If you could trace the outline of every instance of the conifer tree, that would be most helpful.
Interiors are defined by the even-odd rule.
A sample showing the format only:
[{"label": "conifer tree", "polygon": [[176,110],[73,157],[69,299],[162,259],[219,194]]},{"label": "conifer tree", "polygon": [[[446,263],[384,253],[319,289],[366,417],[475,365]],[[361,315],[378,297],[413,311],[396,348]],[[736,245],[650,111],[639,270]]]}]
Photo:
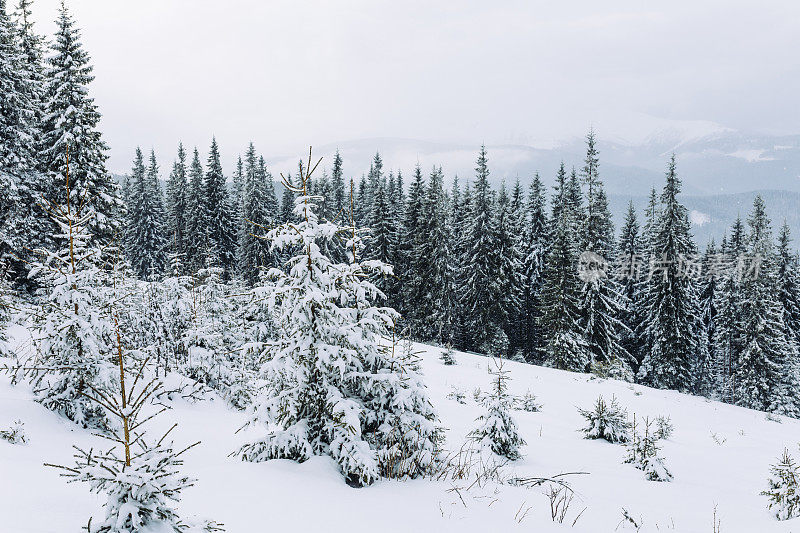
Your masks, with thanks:
[{"label": "conifer tree", "polygon": [[496,369],[490,372],[493,376],[492,392],[486,398],[484,402],[487,412],[479,418],[480,425],[469,435],[483,447],[498,455],[513,461],[522,458],[519,448],[526,443],[519,434],[516,423],[510,414],[512,400],[507,391],[508,371],[503,369],[502,363],[498,363]]},{"label": "conifer tree", "polygon": [[181,142],[178,148],[177,159],[174,163],[166,187],[166,221],[165,236],[171,256],[186,255],[187,200],[186,163],[186,153]]},{"label": "conifer tree", "polygon": [[495,214],[496,201],[488,183],[489,173],[485,147],[482,146],[477,160],[476,177],[471,203],[470,218],[466,230],[467,239],[464,258],[462,265],[466,270],[464,291],[462,295],[462,304],[466,317],[466,323],[470,337],[468,344],[473,348],[487,349],[489,341],[501,330],[507,318],[507,311],[503,304],[505,296],[503,282],[499,275],[500,261],[498,246],[497,218]]},{"label": "conifer tree", "polygon": [[702,276],[699,282],[699,300],[702,334],[698,342],[706,346],[703,351],[709,355],[707,361],[698,358],[693,373],[695,380],[695,393],[707,396],[716,395],[717,373],[717,363],[719,359],[716,348],[716,328],[718,311],[717,306],[719,300],[718,295],[720,279],[715,266],[718,259],[717,249],[713,238],[707,246],[702,262]]},{"label": "conifer tree", "polygon": [[406,202],[403,225],[403,236],[398,255],[398,275],[402,281],[401,289],[403,293],[402,304],[400,310],[408,323],[413,327],[419,324],[420,314],[419,304],[424,296],[421,274],[422,248],[424,244],[420,226],[423,221],[425,188],[424,179],[418,163],[414,172],[414,178],[410,186]]},{"label": "conifer tree", "polygon": [[77,204],[86,197],[86,210],[96,213],[91,218],[90,234],[102,245],[112,242],[119,229],[118,214],[123,207],[117,187],[105,167],[107,147],[98,128],[101,116],[93,99],[88,95],[88,86],[94,78],[89,58],[80,41],[80,34],[66,6],[62,3],[57,21],[58,29],[53,42],[46,72],[46,109],[42,131],[43,146],[41,154],[44,167],[51,178],[51,184],[47,197],[51,203],[63,204],[64,184],[69,165],[72,203]]},{"label": "conifer tree", "polygon": [[234,225],[234,206],[228,194],[225,178],[223,174],[218,147],[216,140],[212,138],[204,184],[204,198],[206,219],[205,226],[208,242],[208,251],[207,266],[216,265],[224,270],[226,278],[230,275],[236,255],[236,229]]},{"label": "conifer tree", "polygon": [[131,176],[129,200],[128,227],[126,240],[128,257],[134,272],[141,279],[158,279],[165,271],[167,262],[165,250],[167,242],[164,233],[164,216],[160,185],[158,181],[158,169],[155,155],[151,150],[150,165],[145,169],[141,150],[137,148]]},{"label": "conifer tree", "polygon": [[383,295],[368,279],[380,271],[390,273],[392,268],[377,261],[360,263],[352,252],[348,263],[334,263],[321,252],[320,243],[338,235],[349,235],[347,249],[357,249],[359,236],[355,227],[342,227],[332,222],[321,222],[316,215],[315,197],[306,195],[308,179],[315,168],[310,162],[298,179],[295,221],[269,231],[268,237],[276,248],[288,246],[298,250],[287,266],[287,270],[272,269],[269,274],[273,281],[254,290],[254,296],[265,299],[286,334],[267,347],[260,373],[268,385],[256,402],[253,422],[268,427],[265,437],[244,446],[237,452],[244,460],[255,461],[282,458],[304,461],[314,455],[328,455],[337,462],[348,483],[359,486],[372,483],[379,477],[415,477],[429,471],[436,461],[441,433],[414,362],[394,355],[393,351],[379,345],[398,315],[393,310],[374,306],[373,301]]},{"label": "conifer tree", "polygon": [[650,344],[650,350],[644,357],[639,373],[640,378],[650,386],[685,391],[691,390],[693,382],[692,370],[698,346],[697,342],[700,321],[697,297],[692,281],[681,269],[682,262],[693,255],[694,249],[690,236],[687,210],[678,200],[681,184],[676,172],[674,154],[669,162],[664,189],[661,196],[661,212],[653,239],[651,253],[658,267],[652,274],[645,288],[645,325],[646,337]]},{"label": "conifer tree", "polygon": [[521,341],[525,358],[529,362],[541,363],[544,359],[544,352],[543,332],[540,328],[541,314],[541,297],[546,256],[548,249],[548,240],[549,229],[545,207],[544,187],[537,172],[530,186],[528,199],[527,210],[522,231],[523,275],[524,282],[521,307]]},{"label": "conifer tree", "polygon": [[454,273],[450,248],[451,240],[449,232],[448,216],[445,195],[443,187],[443,173],[441,167],[435,167],[430,176],[430,180],[422,201],[422,208],[418,231],[420,235],[419,244],[415,265],[420,288],[420,293],[426,303],[424,315],[416,315],[419,322],[414,329],[422,339],[435,341],[440,344],[452,343],[454,334],[455,304]]},{"label": "conifer tree", "polygon": [[258,237],[266,228],[272,228],[277,222],[278,208],[271,175],[267,172],[263,158],[257,158],[254,145],[250,143],[245,158],[243,189],[243,202],[242,221],[239,230],[238,260],[239,270],[246,283],[251,286],[256,283],[260,275],[261,270],[272,266],[274,258],[269,249],[269,243]]},{"label": "conifer tree", "polygon": [[345,182],[343,174],[343,161],[338,149],[337,150],[334,157],[331,179],[331,183],[333,194],[329,200],[331,204],[331,210],[335,217],[342,217],[348,210],[347,194],[345,188]]},{"label": "conifer tree", "polygon": [[196,146],[193,151],[193,155],[188,174],[186,206],[186,264],[193,271],[203,268],[206,263],[207,242],[206,231],[206,206],[204,200],[204,189],[203,184],[204,172]]},{"label": "conifer tree", "polygon": [[784,310],[778,297],[779,290],[776,275],[776,261],[769,222],[763,200],[758,195],[754,201],[752,213],[748,218],[748,258],[758,266],[758,270],[747,270],[742,279],[742,307],[741,350],[735,368],[734,394],[737,405],[791,416],[795,415],[794,395],[797,387],[797,345],[788,335],[784,319]]},{"label": "conifer tree", "polygon": [[625,307],[622,311],[620,318],[625,327],[621,330],[620,342],[622,346],[632,357],[632,370],[636,372],[641,361],[642,345],[636,333],[637,327],[642,318],[638,304],[640,296],[643,255],[641,234],[633,202],[630,201],[619,239],[618,252],[618,257],[621,270],[615,273],[618,278],[622,278],[622,285],[621,290],[625,303]]},{"label": "conifer tree", "polygon": [[110,422],[102,407],[87,399],[87,394],[94,390],[104,392],[115,388],[113,367],[108,360],[112,326],[106,307],[109,301],[109,292],[105,273],[99,267],[101,251],[91,244],[90,219],[97,214],[80,203],[76,205],[71,202],[69,174],[65,176],[65,204],[49,204],[48,208],[59,230],[56,236],[57,249],[53,251],[42,249],[36,251],[41,259],[34,264],[30,275],[39,276],[47,293],[43,311],[33,316],[34,337],[37,347],[31,378],[37,402],[84,427],[105,430],[109,429]]},{"label": "conifer tree", "polygon": [[496,274],[500,283],[500,302],[504,318],[497,326],[506,333],[510,346],[517,347],[520,334],[518,319],[524,286],[520,240],[521,227],[519,219],[519,208],[521,203],[518,196],[515,207],[513,199],[508,196],[504,181],[499,192],[495,213],[496,241],[496,250],[498,262],[498,267]]},{"label": "conifer tree", "polygon": [[584,277],[581,292],[581,322],[591,354],[590,363],[598,363],[611,366],[625,372],[634,360],[621,344],[621,337],[626,328],[620,319],[626,306],[621,290],[614,278],[609,275],[607,264],[611,257],[613,246],[613,229],[602,182],[599,177],[599,161],[594,132],[590,131],[587,137],[587,151],[584,165],[581,174],[587,189],[586,218],[579,224],[582,231],[582,244],[581,257],[591,261],[605,262],[607,266],[599,265],[587,266],[593,270]]}]

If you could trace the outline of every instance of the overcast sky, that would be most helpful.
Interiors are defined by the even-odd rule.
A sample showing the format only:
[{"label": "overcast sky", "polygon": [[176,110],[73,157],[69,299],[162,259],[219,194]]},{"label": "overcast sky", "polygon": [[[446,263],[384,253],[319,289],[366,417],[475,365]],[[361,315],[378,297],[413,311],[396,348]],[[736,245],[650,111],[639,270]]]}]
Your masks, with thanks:
[{"label": "overcast sky", "polygon": [[[217,135],[228,169],[250,139],[265,156],[300,154],[306,146],[373,137],[397,137],[468,144],[540,144],[585,132],[592,125],[602,136],[636,141],[669,121],[709,121],[739,130],[778,133],[800,133],[800,1],[704,1],[692,0],[608,2],[588,1],[350,1],[68,0],[93,60],[97,78],[91,88],[103,115],[102,129],[111,148],[111,171],[128,171],[135,145],[155,148],[165,170],[179,140],[206,151],[212,135]],[[52,33],[59,0],[36,0],[33,7],[39,32]]]}]

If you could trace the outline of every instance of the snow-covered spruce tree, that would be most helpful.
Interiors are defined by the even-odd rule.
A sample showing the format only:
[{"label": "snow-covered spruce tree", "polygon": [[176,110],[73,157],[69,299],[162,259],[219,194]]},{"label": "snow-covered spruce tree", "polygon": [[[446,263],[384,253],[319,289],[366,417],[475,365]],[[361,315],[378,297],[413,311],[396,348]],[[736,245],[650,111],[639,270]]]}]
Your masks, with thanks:
[{"label": "snow-covered spruce tree", "polygon": [[498,328],[502,328],[507,317],[503,294],[504,282],[499,275],[501,259],[499,255],[496,209],[496,200],[490,188],[486,149],[482,146],[477,160],[476,177],[471,202],[468,227],[462,230],[466,233],[465,252],[462,266],[465,270],[464,288],[461,296],[463,309],[466,316],[466,325],[472,341],[468,344],[474,349],[484,349],[486,344]]},{"label": "snow-covered spruce tree", "polygon": [[487,412],[478,418],[479,426],[469,434],[474,439],[484,448],[489,450],[498,455],[513,461],[521,458],[520,447],[526,444],[519,434],[516,423],[511,416],[513,399],[507,392],[508,371],[503,368],[502,360],[495,359],[496,368],[490,371],[493,377],[492,391],[484,399],[484,405]]},{"label": "snow-covered spruce tree", "polygon": [[451,345],[447,345],[441,352],[440,359],[444,365],[449,366],[456,365],[457,362],[454,356],[454,351]]},{"label": "snow-covered spruce tree", "polygon": [[[788,225],[785,220],[779,233],[776,261],[778,292],[778,299],[783,307],[787,338],[795,342],[795,346],[800,346],[800,275],[800,263],[797,256],[790,249],[791,237]],[[797,356],[793,365],[790,361],[786,366],[788,372],[792,372],[791,368],[800,381],[800,356]],[[795,388],[791,394],[795,404],[795,409],[800,415],[800,392]]]},{"label": "snow-covered spruce tree", "polygon": [[500,282],[500,292],[502,313],[503,319],[496,324],[494,328],[502,330],[506,337],[508,346],[504,352],[497,354],[503,356],[507,356],[511,348],[518,348],[520,335],[518,319],[524,286],[524,279],[522,265],[522,249],[520,243],[522,230],[518,212],[521,208],[520,199],[509,198],[504,182],[502,182],[497,201],[497,206],[495,210],[496,248],[498,259],[496,275]]},{"label": "snow-covered spruce tree", "polygon": [[422,201],[422,216],[418,230],[421,237],[418,241],[415,264],[420,269],[417,273],[419,285],[425,306],[424,314],[417,315],[417,323],[412,327],[420,338],[442,344],[452,343],[454,337],[455,305],[454,269],[452,261],[446,199],[443,187],[443,174],[441,168],[435,168],[431,174],[427,191]]},{"label": "snow-covered spruce tree", "polygon": [[149,165],[145,169],[142,151],[137,148],[129,183],[126,240],[126,248],[128,259],[134,272],[140,280],[157,280],[165,273],[167,264],[166,251],[168,241],[164,233],[164,213],[162,195],[158,175],[158,167],[154,152],[151,151]]},{"label": "snow-covered spruce tree", "polygon": [[589,362],[589,352],[580,323],[579,280],[577,276],[577,257],[574,240],[575,230],[575,206],[570,203],[567,193],[564,169],[562,164],[558,177],[558,183],[553,205],[553,236],[545,265],[544,278],[541,297],[542,313],[540,324],[541,330],[546,333],[546,364],[561,369],[583,372],[587,369]]},{"label": "snow-covered spruce tree", "polygon": [[192,161],[189,167],[188,176],[186,204],[186,252],[185,261],[189,271],[194,272],[206,266],[207,247],[207,220],[203,186],[204,173],[198,150],[194,147]]},{"label": "snow-covered spruce tree", "polygon": [[657,443],[656,432],[651,430],[652,421],[645,417],[644,426],[644,433],[640,436],[636,423],[636,418],[634,414],[634,421],[630,440],[627,445],[628,453],[624,463],[632,464],[638,469],[643,471],[647,480],[661,482],[667,482],[672,481],[673,477],[665,464],[664,458],[659,455],[660,448]]},{"label": "snow-covered spruce tree", "polygon": [[205,266],[218,266],[222,268],[227,280],[235,263],[236,253],[236,228],[234,224],[233,203],[229,197],[221,165],[219,151],[216,140],[212,139],[207,165],[207,169],[204,184],[204,196],[202,200],[205,205],[205,218],[203,228],[207,234],[208,242],[208,254]]},{"label": "snow-covered spruce tree", "polygon": [[718,293],[720,280],[715,264],[719,257],[713,238],[707,246],[702,261],[702,267],[703,277],[698,281],[699,289],[699,302],[702,331],[702,335],[699,343],[705,346],[705,352],[709,354],[707,358],[695,358],[695,367],[693,373],[695,384],[694,393],[710,397],[716,397],[715,365],[719,359],[716,348],[716,334]]},{"label": "snow-covered spruce tree", "polygon": [[735,366],[742,348],[742,305],[741,276],[736,273],[736,265],[744,253],[744,231],[741,219],[737,218],[731,232],[730,239],[724,238],[721,245],[720,267],[722,271],[715,296],[717,313],[715,319],[713,345],[711,351],[715,357],[712,367],[715,397],[727,403],[734,403],[734,376]]},{"label": "snow-covered spruce tree", "polygon": [[252,286],[257,282],[262,271],[273,265],[275,259],[269,250],[269,243],[256,237],[278,222],[278,206],[272,177],[267,171],[263,158],[258,158],[253,143],[250,143],[245,156],[242,189],[242,208],[238,239],[238,268],[244,282]]},{"label": "snow-covered spruce tree", "polygon": [[603,439],[613,443],[624,443],[629,441],[631,428],[627,418],[627,411],[619,405],[615,397],[612,397],[611,402],[607,403],[602,396],[599,396],[592,411],[579,408],[579,413],[587,420],[587,426],[582,429],[586,439]]},{"label": "snow-covered spruce tree", "polygon": [[[595,265],[583,276],[581,292],[580,320],[590,352],[590,365],[598,364],[617,368],[623,374],[628,373],[634,360],[621,344],[621,337],[626,328],[621,320],[626,304],[620,286],[603,265]],[[581,177],[586,186],[586,218],[580,222],[581,234],[581,256],[593,258],[609,262],[613,251],[613,227],[602,182],[599,177],[599,163],[594,132],[590,131],[587,137],[587,152],[584,166],[581,171]]]},{"label": "snow-covered spruce tree", "polygon": [[798,383],[797,368],[798,349],[794,339],[787,335],[783,307],[778,297],[778,282],[776,278],[776,261],[769,224],[763,200],[758,196],[754,199],[753,210],[748,219],[750,230],[748,238],[748,258],[758,264],[758,269],[746,272],[742,280],[742,308],[741,351],[736,362],[734,377],[734,397],[737,405],[792,416],[796,415],[794,397]]},{"label": "snow-covered spruce tree", "polygon": [[90,391],[110,391],[115,387],[113,367],[109,360],[112,326],[107,307],[109,292],[106,275],[99,267],[101,251],[90,244],[92,240],[89,229],[96,212],[81,204],[73,206],[68,173],[64,205],[50,204],[48,208],[59,231],[54,237],[58,247],[55,251],[41,249],[36,252],[42,258],[33,265],[31,275],[39,278],[47,294],[41,310],[33,315],[34,338],[37,347],[32,378],[37,402],[84,427],[105,430],[109,428],[109,421],[103,409],[85,396]]},{"label": "snow-covered spruce tree", "polygon": [[357,486],[369,484],[382,475],[394,477],[413,477],[429,472],[436,462],[441,433],[415,363],[380,344],[380,339],[388,336],[397,315],[392,309],[375,307],[372,302],[383,295],[369,279],[372,275],[391,272],[391,267],[376,261],[358,262],[353,253],[348,264],[334,263],[320,251],[324,243],[343,236],[348,237],[347,250],[358,249],[360,237],[354,227],[344,227],[332,222],[320,222],[316,214],[315,197],[306,196],[306,184],[314,169],[309,155],[309,164],[298,178],[299,188],[289,185],[299,196],[295,202],[294,221],[284,224],[270,231],[266,236],[277,250],[289,247],[298,251],[283,270],[271,268],[264,285],[256,288],[256,295],[264,296],[282,334],[276,340],[265,345],[260,373],[266,384],[254,404],[251,423],[266,428],[264,437],[242,447],[237,454],[246,460],[255,462],[284,457],[302,462],[314,455],[327,455],[337,462],[347,482]]},{"label": "snow-covered spruce tree", "polygon": [[187,184],[186,152],[181,142],[178,147],[177,158],[173,164],[166,186],[166,197],[165,208],[166,224],[164,233],[166,238],[170,257],[185,257],[186,251],[186,241],[187,197],[188,193]]},{"label": "snow-covered spruce tree", "polygon": [[545,257],[548,249],[548,232],[547,216],[545,210],[545,201],[544,188],[538,173],[534,177],[530,187],[526,214],[522,234],[523,277],[524,281],[521,304],[522,316],[520,338],[525,358],[528,362],[541,363],[544,359],[544,335],[540,328],[541,312],[541,295],[543,282]]},{"label": "snow-covered spruce tree", "polygon": [[786,448],[776,464],[772,465],[770,470],[771,476],[768,481],[769,485],[768,489],[760,493],[770,500],[768,507],[778,520],[786,520],[800,516],[800,469]]},{"label": "snow-covered spruce tree", "polygon": [[693,377],[691,373],[699,347],[700,320],[697,296],[692,280],[681,270],[682,262],[694,254],[694,247],[690,236],[687,210],[677,199],[682,185],[676,173],[674,154],[669,162],[664,189],[661,196],[661,212],[651,247],[650,254],[657,266],[644,289],[645,335],[650,345],[650,350],[645,356],[639,371],[639,378],[650,386],[686,391],[693,387]]},{"label": "snow-covered spruce tree", "polygon": [[425,290],[421,273],[424,269],[423,262],[422,250],[425,245],[421,228],[424,222],[425,183],[420,167],[418,163],[415,168],[414,179],[410,185],[405,208],[403,224],[403,237],[400,242],[398,275],[402,280],[402,297],[400,310],[405,321],[411,329],[412,336],[416,336],[415,327],[425,319],[422,305]]},{"label": "snow-covered spruce tree", "polygon": [[638,357],[641,352],[641,344],[635,330],[641,321],[640,310],[637,304],[639,300],[639,290],[641,286],[640,273],[638,266],[642,258],[642,239],[633,201],[630,201],[619,239],[617,255],[622,270],[614,273],[618,278],[622,278],[621,289],[625,303],[625,307],[622,311],[620,318],[625,327],[622,331],[620,337],[620,344],[632,357],[632,368],[634,372],[638,371],[639,361]]},{"label": "snow-covered spruce tree", "polygon": [[69,164],[71,185],[70,190],[73,205],[78,205],[85,198],[85,213],[93,212],[89,228],[91,237],[101,246],[112,242],[119,230],[119,212],[123,207],[117,187],[105,166],[107,147],[98,128],[101,116],[93,100],[88,93],[88,86],[94,78],[89,58],[80,41],[80,33],[66,7],[62,4],[57,21],[58,28],[52,45],[45,76],[46,109],[42,131],[43,148],[41,154],[43,165],[51,178],[47,198],[49,202],[60,205],[65,203],[63,185]]},{"label": "snow-covered spruce tree", "polygon": [[199,270],[195,278],[199,285],[195,288],[196,307],[192,319],[185,331],[182,341],[187,351],[187,359],[182,366],[181,372],[195,380],[219,391],[222,396],[227,396],[228,390],[233,381],[232,362],[229,357],[234,344],[233,336],[235,331],[233,324],[235,313],[232,299],[227,297],[226,286],[222,282],[223,270],[217,266]]},{"label": "snow-covered spruce tree", "polygon": [[120,330],[116,325],[116,358],[117,386],[115,390],[92,390],[86,395],[118,423],[111,438],[120,448],[97,452],[76,447],[72,466],[46,465],[60,469],[69,482],[89,483],[90,491],[107,495],[104,517],[96,524],[91,518],[85,528],[88,533],[130,533],[144,531],[154,531],[176,533],[223,531],[222,525],[214,522],[185,522],[176,514],[175,505],[180,499],[181,492],[194,484],[195,480],[179,472],[184,462],[180,456],[200,442],[179,450],[167,439],[174,426],[156,442],[149,441],[141,426],[162,411],[151,412],[151,397],[162,387],[157,379],[148,381],[140,379],[145,372],[144,363],[131,373],[126,367],[126,351],[122,346]]}]

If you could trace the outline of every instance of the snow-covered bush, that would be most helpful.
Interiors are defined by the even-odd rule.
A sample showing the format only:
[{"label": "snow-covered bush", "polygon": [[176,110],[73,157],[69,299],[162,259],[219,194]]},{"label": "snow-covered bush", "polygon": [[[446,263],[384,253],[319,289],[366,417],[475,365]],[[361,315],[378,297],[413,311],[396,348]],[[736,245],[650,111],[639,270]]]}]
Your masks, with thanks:
[{"label": "snow-covered bush", "polygon": [[664,458],[659,455],[660,449],[657,444],[657,439],[654,432],[651,430],[652,422],[646,418],[644,424],[644,434],[640,435],[636,426],[636,419],[634,415],[634,421],[633,428],[630,440],[627,445],[628,449],[628,453],[625,462],[633,465],[644,472],[647,479],[651,481],[667,482],[672,481],[673,477],[664,462]]},{"label": "snow-covered bush", "polygon": [[449,366],[456,365],[457,363],[454,356],[454,352],[453,347],[449,345],[441,352],[440,359],[444,365]]},{"label": "snow-covered bush", "polygon": [[612,379],[633,383],[635,378],[633,373],[627,365],[619,359],[615,359],[610,362],[601,362],[597,361],[591,364],[591,368],[590,369],[592,374],[602,379]]},{"label": "snow-covered bush", "polygon": [[466,404],[466,395],[463,390],[458,387],[454,385],[451,387],[451,391],[447,394],[446,398],[455,401],[460,404]]},{"label": "snow-covered bush", "polygon": [[0,429],[0,439],[4,440],[12,444],[19,444],[27,442],[27,437],[24,430],[24,423],[20,420],[15,420],[10,428],[4,429]]},{"label": "snow-covered bush", "polygon": [[536,397],[529,389],[524,396],[515,399],[515,409],[522,410],[528,412],[539,412],[542,406],[538,402]]},{"label": "snow-covered bush", "polygon": [[665,440],[670,438],[674,430],[674,427],[671,420],[670,416],[659,415],[655,420],[655,426],[654,437],[658,440]]},{"label": "snow-covered bush", "polygon": [[33,313],[32,320],[37,351],[32,378],[37,402],[85,427],[107,430],[109,421],[103,408],[86,398],[85,394],[91,390],[108,391],[115,389],[114,365],[109,362],[108,356],[111,351],[112,326],[107,307],[109,300],[108,276],[100,268],[100,250],[89,246],[90,234],[88,228],[93,217],[91,211],[85,214],[68,204],[64,206],[49,206],[60,233],[55,236],[58,246],[56,251],[41,249],[36,251],[41,260],[33,264],[30,275],[39,279],[46,293],[42,309]]},{"label": "snow-covered bush", "polygon": [[769,499],[768,508],[773,511],[778,520],[786,520],[800,516],[800,469],[786,448],[776,464],[771,466],[771,476],[768,482],[770,487],[761,493]]},{"label": "snow-covered bush", "polygon": [[486,398],[484,402],[487,412],[478,419],[480,425],[469,436],[479,442],[483,448],[489,449],[494,453],[510,460],[515,460],[521,458],[519,448],[526,443],[518,433],[516,423],[510,415],[511,405],[513,400],[507,391],[508,372],[504,370],[501,361],[491,373],[494,377],[492,391]]},{"label": "snow-covered bush", "polygon": [[630,424],[627,419],[627,411],[619,405],[615,397],[612,397],[611,402],[607,403],[601,395],[596,401],[593,410],[587,410],[579,408],[579,412],[586,420],[588,424],[582,431],[587,439],[603,439],[613,443],[624,443],[629,441]]},{"label": "snow-covered bush", "polygon": [[[280,334],[276,340],[263,344],[258,355],[262,363],[258,374],[265,384],[254,403],[250,423],[265,428],[267,434],[237,450],[242,460],[259,461],[281,458],[303,461],[314,455],[328,455],[337,462],[349,485],[368,485],[381,476],[412,477],[429,472],[435,464],[442,435],[415,361],[404,354],[396,356],[394,346],[382,346],[381,339],[388,338],[398,313],[389,308],[376,307],[373,302],[385,297],[370,280],[392,272],[391,267],[379,261],[359,261],[351,251],[360,249],[357,229],[319,220],[315,203],[321,198],[307,195],[306,186],[311,170],[301,177],[294,212],[295,220],[271,230],[266,236],[275,252],[290,251],[295,254],[282,269],[272,268],[252,296],[264,299]],[[322,252],[338,247],[345,239],[349,263],[337,263]]]}]

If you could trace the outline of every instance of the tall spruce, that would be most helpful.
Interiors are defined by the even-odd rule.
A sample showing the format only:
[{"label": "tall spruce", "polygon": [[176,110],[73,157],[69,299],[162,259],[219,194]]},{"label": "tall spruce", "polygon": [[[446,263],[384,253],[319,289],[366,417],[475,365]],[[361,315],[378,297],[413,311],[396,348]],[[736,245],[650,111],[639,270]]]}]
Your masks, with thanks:
[{"label": "tall spruce", "polygon": [[49,174],[52,186],[48,192],[48,200],[52,203],[60,204],[64,202],[65,189],[61,186],[64,182],[69,168],[71,202],[79,203],[85,198],[86,209],[95,213],[89,227],[93,237],[101,244],[111,243],[119,229],[118,216],[122,203],[117,186],[105,167],[107,147],[98,128],[101,116],[93,99],[89,96],[88,87],[94,78],[88,53],[84,50],[80,40],[80,32],[63,2],[56,22],[58,28],[52,44],[46,72],[46,109],[42,131],[43,146],[42,151],[43,165]]},{"label": "tall spruce", "polygon": [[174,257],[185,256],[186,252],[187,198],[188,194],[187,185],[186,153],[181,142],[178,147],[177,158],[173,165],[166,187],[166,225],[165,234],[168,244],[170,255]]},{"label": "tall spruce", "polygon": [[668,165],[665,184],[661,197],[661,212],[653,238],[651,253],[655,262],[655,268],[645,288],[645,326],[647,338],[651,345],[643,360],[639,373],[641,380],[650,386],[685,391],[691,390],[693,383],[692,370],[696,354],[698,329],[700,319],[697,297],[692,281],[681,268],[685,260],[693,255],[694,247],[690,236],[687,210],[678,200],[681,184],[676,172],[675,158],[673,154]]}]

